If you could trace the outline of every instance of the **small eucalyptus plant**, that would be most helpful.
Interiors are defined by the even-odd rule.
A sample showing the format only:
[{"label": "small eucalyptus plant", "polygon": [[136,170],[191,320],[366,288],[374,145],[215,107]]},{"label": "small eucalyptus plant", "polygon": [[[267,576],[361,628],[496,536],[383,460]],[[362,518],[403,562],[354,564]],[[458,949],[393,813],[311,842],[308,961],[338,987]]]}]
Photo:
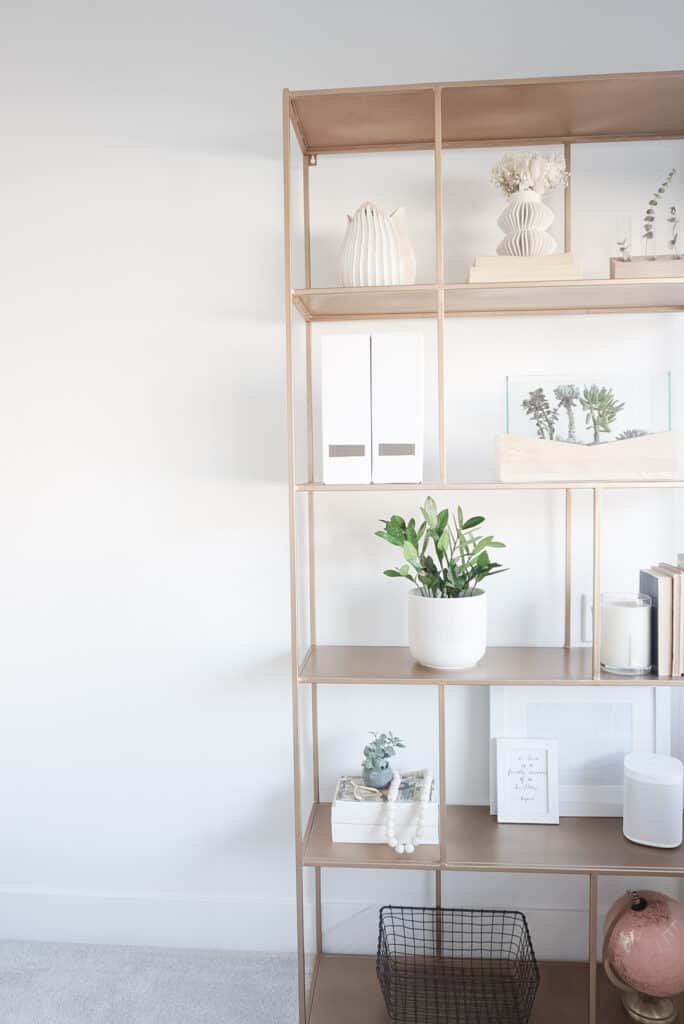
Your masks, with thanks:
[{"label": "small eucalyptus plant", "polygon": [[491,560],[488,549],[501,549],[506,545],[480,530],[486,517],[474,516],[466,519],[460,506],[451,517],[448,508],[439,511],[433,498],[428,497],[421,510],[423,520],[417,528],[413,517],[407,523],[401,516],[395,515],[388,520],[381,520],[383,528],[374,535],[402,549],[404,563],[397,568],[384,570],[384,576],[407,579],[416,586],[423,597],[438,598],[459,598],[473,596],[477,587],[485,578],[505,571],[498,562]]},{"label": "small eucalyptus plant", "polygon": [[396,755],[398,749],[406,747],[404,742],[390,732],[379,734],[371,731],[372,740],[364,747],[362,767],[365,772],[383,772],[389,768],[389,760]]}]

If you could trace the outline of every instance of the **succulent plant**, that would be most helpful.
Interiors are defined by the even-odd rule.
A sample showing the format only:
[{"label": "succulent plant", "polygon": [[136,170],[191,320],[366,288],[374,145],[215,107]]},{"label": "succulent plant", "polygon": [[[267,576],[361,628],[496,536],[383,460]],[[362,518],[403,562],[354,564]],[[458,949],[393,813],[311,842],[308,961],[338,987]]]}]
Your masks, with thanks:
[{"label": "succulent plant", "polygon": [[631,428],[625,430],[616,436],[616,440],[622,440],[636,438],[648,435],[648,431],[636,428]]},{"label": "succulent plant", "polygon": [[[388,520],[381,520],[384,528],[376,532],[376,536],[402,549],[405,562],[398,569],[385,569],[384,576],[407,579],[414,583],[424,597],[441,598],[471,597],[479,583],[487,577],[505,571],[497,562],[491,560],[487,549],[504,548],[505,544],[494,540],[493,536],[482,536],[478,529],[484,521],[483,515],[465,519],[461,506],[450,519],[448,509],[438,511],[434,498],[428,497],[422,509],[423,521],[417,529],[413,518],[407,522],[396,514]],[[432,543],[433,554],[427,552]]]},{"label": "succulent plant", "polygon": [[537,436],[541,439],[553,440],[555,436],[555,431],[558,418],[558,409],[552,409],[543,388],[539,387],[530,391],[528,398],[522,401],[522,407],[528,416],[534,420],[537,430]]},{"label": "succulent plant", "polygon": [[568,420],[568,441],[572,442],[576,442],[576,427],[575,414],[574,410],[580,398],[580,389],[575,385],[569,384],[567,385],[560,385],[554,389],[554,396],[559,403],[559,407],[565,410]]},{"label": "succulent plant", "polygon": [[364,748],[363,752],[364,758],[362,764],[363,769],[374,772],[386,770],[389,766],[389,759],[396,755],[397,749],[406,747],[404,742],[390,732],[379,734],[375,732],[369,733],[373,738]]},{"label": "succulent plant", "polygon": [[600,434],[610,432],[611,426],[618,414],[624,407],[624,403],[618,402],[611,388],[593,384],[589,386],[585,386],[579,399],[582,408],[586,414],[585,422],[587,427],[592,427],[594,436],[593,444],[600,444]]}]

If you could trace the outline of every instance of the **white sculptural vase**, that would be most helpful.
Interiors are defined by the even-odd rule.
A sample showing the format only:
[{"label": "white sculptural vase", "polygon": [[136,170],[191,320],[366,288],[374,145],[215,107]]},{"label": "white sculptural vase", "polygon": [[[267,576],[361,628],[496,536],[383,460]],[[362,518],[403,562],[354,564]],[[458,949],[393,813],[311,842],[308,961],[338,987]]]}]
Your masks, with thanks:
[{"label": "white sculptural vase", "polygon": [[414,284],[416,275],[416,264],[415,255],[407,234],[405,208],[396,209],[389,217],[380,208],[369,202],[364,202],[352,216],[348,216],[348,223],[339,261],[340,284],[344,287]]},{"label": "white sculptural vase", "polygon": [[511,196],[508,205],[498,219],[497,223],[504,232],[504,237],[497,248],[498,255],[527,256],[540,256],[549,255],[556,250],[556,242],[546,231],[554,219],[554,214],[544,203],[540,194],[533,190],[527,189],[515,193]]}]

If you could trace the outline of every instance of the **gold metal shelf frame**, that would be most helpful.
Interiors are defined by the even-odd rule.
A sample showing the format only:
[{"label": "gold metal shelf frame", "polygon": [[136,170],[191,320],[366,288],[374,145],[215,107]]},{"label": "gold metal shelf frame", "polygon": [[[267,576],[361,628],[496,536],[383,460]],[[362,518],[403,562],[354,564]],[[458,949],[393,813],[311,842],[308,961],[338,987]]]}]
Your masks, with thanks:
[{"label": "gold metal shelf frame", "polygon": [[[581,1020],[611,1024],[623,1019],[619,998],[597,970],[597,905],[600,874],[683,874],[682,856],[634,850],[617,834],[611,819],[567,819],[557,831],[529,832],[530,826],[498,826],[479,808],[448,808],[445,801],[446,749],[445,695],[447,686],[525,682],[606,685],[599,664],[601,501],[605,489],[644,487],[680,488],[684,481],[523,484],[448,482],[445,426],[444,327],[446,317],[684,310],[684,284],[670,280],[583,281],[497,285],[448,284],[444,277],[442,186],[443,149],[561,143],[570,169],[573,143],[684,138],[684,70],[650,73],[283,92],[284,268],[287,375],[288,495],[290,547],[291,663],[299,1010],[299,1024],[388,1024],[375,976],[373,958],[329,955],[323,951],[321,912],[321,869],[328,866],[396,867],[380,847],[333,849],[326,832],[327,807],[319,801],[318,685],[324,681],[417,683],[436,687],[439,734],[440,847],[422,848],[398,866],[428,870],[434,873],[435,905],[441,905],[441,870],[490,870],[580,873],[588,877],[588,964],[545,964],[532,1024],[567,1024]],[[371,648],[324,648],[316,645],[315,498],[320,493],[516,489],[561,490],[565,495],[565,619],[563,648],[491,648],[481,670],[473,670],[461,679],[424,677],[402,648],[392,648],[382,680]],[[436,320],[439,480],[426,485],[325,485],[314,482],[312,367],[312,322],[399,317],[430,317]],[[309,175],[320,154],[433,150],[436,282],[429,285],[369,289],[312,288]],[[593,648],[570,649],[572,490],[591,490],[593,499]],[[304,481],[296,474],[293,321],[295,311],[303,317],[306,334],[306,471]],[[304,238],[304,287],[293,288],[291,131],[301,149]],[[311,697],[313,805],[303,825],[299,692],[301,683],[309,685]],[[308,565],[307,651],[299,651],[297,496],[306,502]],[[307,999],[304,936],[304,869],[314,872],[315,958],[310,993]],[[571,188],[565,191],[564,249],[571,247]]]}]

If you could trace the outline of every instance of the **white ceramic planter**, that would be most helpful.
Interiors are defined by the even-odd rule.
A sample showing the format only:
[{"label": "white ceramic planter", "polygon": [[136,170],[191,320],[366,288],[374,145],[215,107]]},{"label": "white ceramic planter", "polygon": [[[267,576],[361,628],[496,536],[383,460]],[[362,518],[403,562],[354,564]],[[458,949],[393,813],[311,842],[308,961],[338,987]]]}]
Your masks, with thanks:
[{"label": "white ceramic planter", "polygon": [[457,670],[474,666],[485,655],[487,632],[486,609],[486,593],[477,589],[472,597],[456,598],[424,598],[416,588],[408,594],[408,616],[409,648],[416,661],[427,667],[445,670]]}]

